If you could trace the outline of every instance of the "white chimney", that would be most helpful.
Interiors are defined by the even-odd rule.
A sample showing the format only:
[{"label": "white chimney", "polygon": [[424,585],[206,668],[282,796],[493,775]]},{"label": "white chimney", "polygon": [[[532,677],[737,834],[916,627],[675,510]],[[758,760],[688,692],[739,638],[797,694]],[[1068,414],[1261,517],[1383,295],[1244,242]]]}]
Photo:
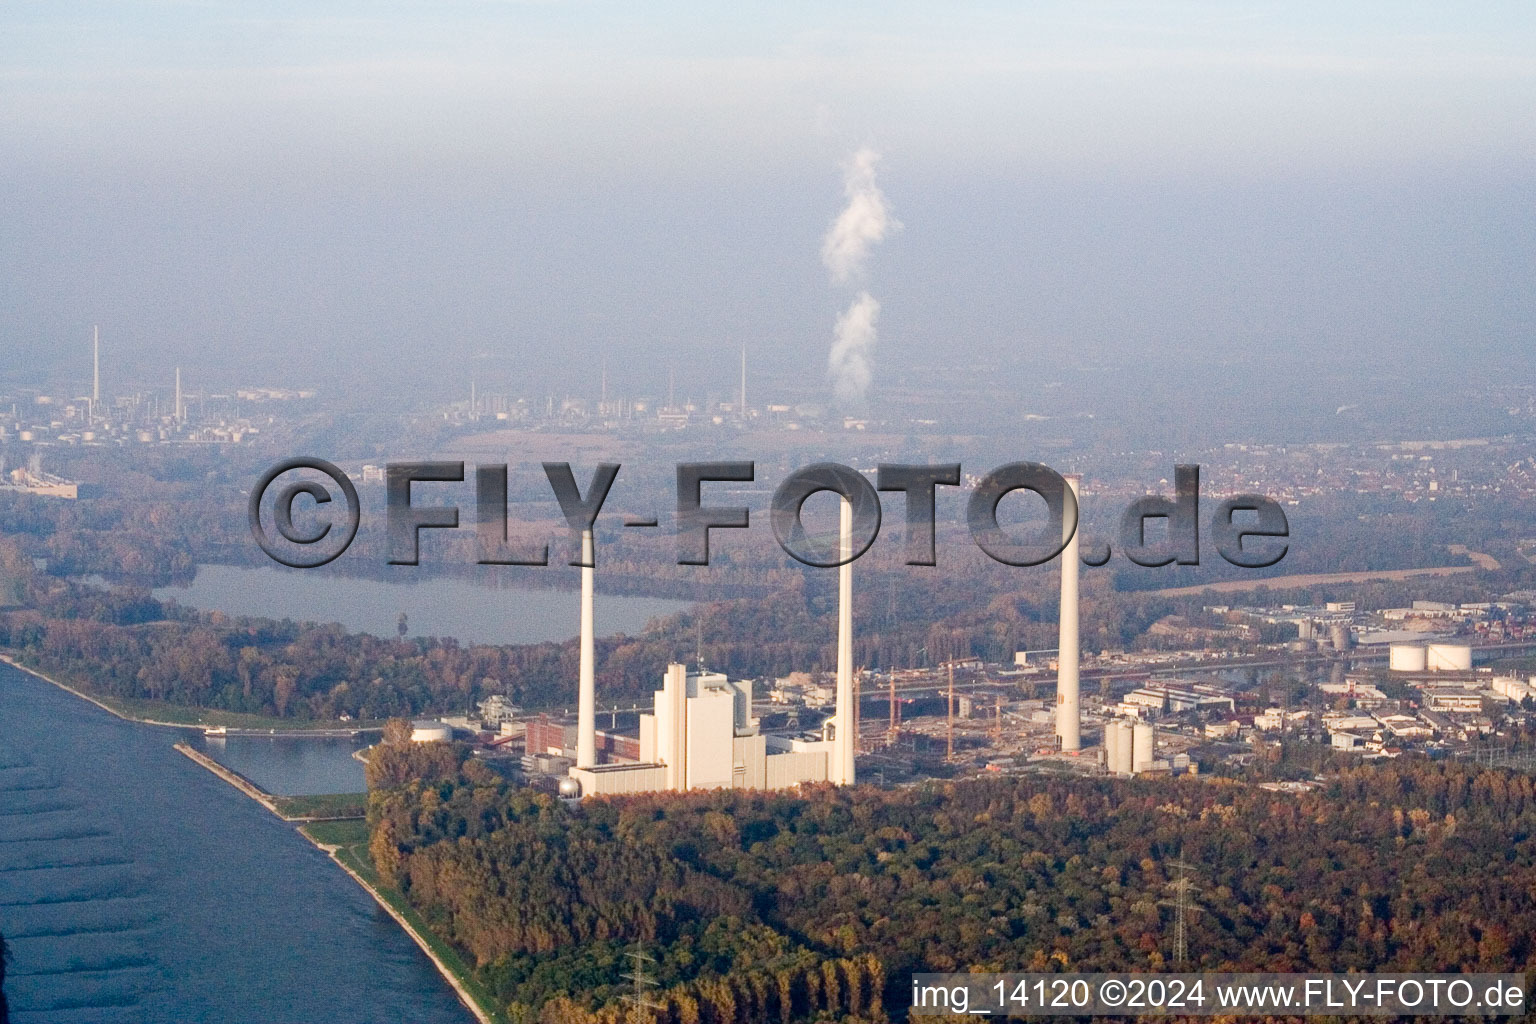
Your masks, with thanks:
[{"label": "white chimney", "polygon": [[[1080,749],[1079,646],[1079,533],[1076,522],[1068,520],[1064,525],[1064,530],[1071,530],[1070,539],[1061,555],[1061,585],[1059,619],[1057,720],[1057,733],[1060,751],[1075,752]],[[1079,494],[1080,477],[1074,475],[1065,477],[1075,501]]]},{"label": "white chimney", "polygon": [[851,502],[845,499],[841,503],[840,526],[840,558],[843,562],[839,569],[839,601],[836,696],[836,730],[832,762],[829,766],[829,780],[840,785],[855,784],[855,747],[854,722],[852,616],[852,568],[851,564],[853,517]]},{"label": "white chimney", "polygon": [[594,627],[594,547],[592,530],[588,529],[582,533],[582,568],[578,719],[577,767],[586,768],[596,765],[595,714],[595,650]]},{"label": "white chimney", "polygon": [[93,374],[92,407],[93,419],[96,409],[100,407],[99,366],[99,328],[93,325]]}]

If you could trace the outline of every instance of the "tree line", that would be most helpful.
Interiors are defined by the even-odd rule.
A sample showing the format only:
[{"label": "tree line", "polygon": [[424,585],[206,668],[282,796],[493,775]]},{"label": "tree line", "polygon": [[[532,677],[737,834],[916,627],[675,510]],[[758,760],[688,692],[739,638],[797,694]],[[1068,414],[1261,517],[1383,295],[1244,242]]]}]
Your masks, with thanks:
[{"label": "tree line", "polygon": [[[1536,969],[1536,787],[1529,776],[1428,761],[1342,768],[1317,792],[1283,794],[1236,782],[1024,776],[932,784],[895,791],[814,787],[795,793],[719,792],[587,799],[575,807],[502,781],[474,759],[416,750],[395,754],[387,778],[371,770],[371,851],[382,875],[401,888],[435,930],[465,953],[485,983],[523,1020],[589,1022],[618,1020],[625,952],[639,942],[656,960],[653,971],[670,998],[658,1020],[753,1021],[900,1016],[906,979],[913,971],[1520,971]],[[1200,914],[1187,965],[1172,962],[1170,911],[1163,905],[1178,859],[1193,865]]]}]

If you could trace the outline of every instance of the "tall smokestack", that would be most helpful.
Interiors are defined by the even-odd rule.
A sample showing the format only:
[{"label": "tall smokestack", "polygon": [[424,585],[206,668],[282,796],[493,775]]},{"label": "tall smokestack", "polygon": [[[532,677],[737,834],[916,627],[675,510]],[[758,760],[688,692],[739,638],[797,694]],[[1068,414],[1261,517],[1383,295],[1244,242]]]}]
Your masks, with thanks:
[{"label": "tall smokestack", "polygon": [[852,540],[853,518],[851,502],[845,499],[841,503],[840,526],[840,558],[843,562],[839,570],[839,606],[837,657],[836,707],[837,725],[832,764],[829,771],[830,781],[840,785],[855,784],[855,719],[853,683],[852,614]]},{"label": "tall smokestack", "polygon": [[100,404],[99,348],[99,330],[98,326],[93,326],[93,376],[92,409],[93,417]]},{"label": "tall smokestack", "polygon": [[178,365],[175,372],[175,403],[174,410],[176,423],[183,422],[184,412],[182,393],[181,371]]},{"label": "tall smokestack", "polygon": [[741,352],[740,393],[740,399],[739,414],[744,421],[747,417],[747,372],[746,361],[747,353],[744,345]]},{"label": "tall smokestack", "polygon": [[[1068,521],[1064,529],[1073,531],[1061,556],[1061,585],[1059,619],[1057,717],[1057,734],[1060,749],[1065,752],[1080,751],[1079,646],[1079,534],[1076,522]],[[1079,494],[1080,477],[1071,474],[1066,479],[1075,501]]]},{"label": "tall smokestack", "polygon": [[578,723],[577,768],[593,767],[596,763],[595,720],[595,650],[594,627],[594,550],[592,530],[588,529],[582,534],[582,571]]}]

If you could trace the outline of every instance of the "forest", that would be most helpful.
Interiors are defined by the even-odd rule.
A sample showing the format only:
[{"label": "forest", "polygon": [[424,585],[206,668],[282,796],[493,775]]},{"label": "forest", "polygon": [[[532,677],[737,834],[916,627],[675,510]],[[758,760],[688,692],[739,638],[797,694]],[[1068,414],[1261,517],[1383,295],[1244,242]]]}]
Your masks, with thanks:
[{"label": "forest", "polygon": [[[518,1022],[619,1024],[626,952],[637,943],[653,958],[662,1023],[904,1019],[906,978],[912,971],[1528,971],[1536,968],[1536,785],[1530,776],[1424,761],[1338,768],[1312,793],[1278,792],[1232,780],[1113,780],[1043,775],[933,783],[902,790],[814,788],[792,793],[726,791],[589,799],[576,806],[508,784],[450,745],[384,746],[371,764],[369,821],[374,862],[443,937],[461,950]],[[1172,963],[1170,911],[1162,905],[1179,858],[1192,865],[1198,911],[1187,963]]]}]

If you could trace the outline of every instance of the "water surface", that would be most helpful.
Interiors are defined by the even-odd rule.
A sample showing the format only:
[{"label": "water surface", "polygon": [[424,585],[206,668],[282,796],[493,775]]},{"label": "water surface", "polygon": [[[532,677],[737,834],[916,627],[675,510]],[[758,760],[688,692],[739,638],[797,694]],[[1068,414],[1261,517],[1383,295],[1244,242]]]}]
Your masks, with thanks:
[{"label": "water surface", "polygon": [[355,739],[340,737],[292,737],[237,734],[225,737],[184,736],[185,741],[219,763],[241,774],[269,793],[280,795],[309,795],[343,793],[360,793],[365,790],[364,765],[353,754],[380,738],[377,733]]},{"label": "water surface", "polygon": [[[453,637],[465,643],[520,644],[568,640],[578,633],[579,595],[573,592],[516,588],[489,588],[461,578],[437,577],[398,582],[353,578],[276,566],[252,567],[208,565],[200,567],[191,585],[156,588],[154,597],[224,614],[338,623],[351,631],[391,637],[397,634],[398,615],[407,613],[408,635]],[[594,605],[598,635],[639,634],[650,620],[690,608],[689,602],[659,598],[598,594]]]},{"label": "water surface", "polygon": [[229,1024],[462,1024],[474,1021],[425,956],[357,884],[287,825],[171,748],[183,733],[125,722],[22,671],[0,663],[0,927],[13,951],[5,986],[17,1024],[170,1024],[178,1021]]}]

